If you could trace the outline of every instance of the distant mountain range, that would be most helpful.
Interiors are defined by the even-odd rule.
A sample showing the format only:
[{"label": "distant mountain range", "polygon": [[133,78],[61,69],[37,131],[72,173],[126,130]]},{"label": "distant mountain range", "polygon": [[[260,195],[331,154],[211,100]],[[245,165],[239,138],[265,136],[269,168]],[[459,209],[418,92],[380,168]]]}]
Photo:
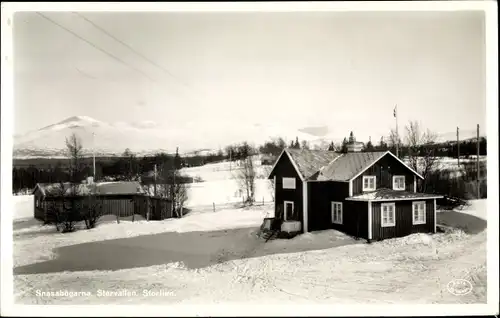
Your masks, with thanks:
[{"label": "distant mountain range", "polygon": [[319,136],[299,130],[274,126],[231,124],[221,124],[213,125],[208,122],[206,128],[197,126],[178,129],[159,128],[153,122],[131,123],[108,123],[85,116],[73,116],[51,125],[20,135],[14,136],[14,157],[19,158],[64,156],[65,150],[65,138],[74,133],[81,139],[85,155],[90,155],[94,152],[99,156],[112,156],[122,154],[127,148],[139,155],[145,155],[160,152],[174,153],[179,146],[179,151],[185,155],[198,155],[217,151],[228,145],[245,141],[256,145],[260,145],[274,137],[281,136],[291,138],[298,137],[300,141],[307,140],[310,145],[324,146],[332,141],[339,141],[327,135]]},{"label": "distant mountain range", "polygon": [[[473,139],[477,139],[477,131],[475,130],[460,130],[459,133],[460,140],[463,141]],[[438,135],[437,142],[445,142],[449,141],[452,142],[456,142],[457,139],[456,132],[448,132],[450,133],[446,133],[440,134]],[[484,137],[487,135],[486,134],[480,132],[480,137]]]},{"label": "distant mountain range", "polygon": [[[127,123],[108,123],[85,116],[73,116],[51,125],[20,135],[14,136],[14,158],[49,157],[65,156],[65,138],[74,133],[81,139],[85,155],[91,155],[94,151],[97,156],[113,156],[122,154],[127,148],[138,155],[145,155],[160,152],[174,153],[179,146],[179,151],[184,155],[190,155],[205,154],[218,151],[228,145],[239,142],[246,141],[255,145],[260,145],[272,138],[280,136],[289,140],[296,137],[301,141],[306,140],[311,147],[320,147],[325,148],[332,141],[336,143],[341,142],[343,138],[333,134],[326,126],[310,127],[295,129],[277,125],[269,126],[259,124],[251,125],[246,125],[239,123],[214,124],[209,123],[204,127],[195,126],[182,129],[159,128],[154,122]],[[456,140],[455,132],[439,135],[439,141]],[[475,137],[475,131],[460,131],[462,140]]]}]

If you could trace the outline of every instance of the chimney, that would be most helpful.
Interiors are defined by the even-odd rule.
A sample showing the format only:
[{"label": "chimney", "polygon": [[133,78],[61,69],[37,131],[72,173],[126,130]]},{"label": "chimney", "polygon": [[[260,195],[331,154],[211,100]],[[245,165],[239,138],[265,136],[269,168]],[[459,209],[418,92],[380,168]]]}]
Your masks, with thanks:
[{"label": "chimney", "polygon": [[351,131],[348,144],[347,145],[347,152],[361,152],[363,148],[363,143],[361,142],[357,142],[352,131]]}]

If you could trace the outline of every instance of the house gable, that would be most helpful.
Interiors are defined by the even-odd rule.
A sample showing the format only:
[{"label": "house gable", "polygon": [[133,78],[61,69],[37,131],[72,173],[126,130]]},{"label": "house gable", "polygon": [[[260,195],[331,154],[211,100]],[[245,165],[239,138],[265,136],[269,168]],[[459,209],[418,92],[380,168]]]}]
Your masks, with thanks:
[{"label": "house gable", "polygon": [[350,179],[353,180],[377,163],[380,160],[384,158],[388,155],[399,162],[400,164],[410,171],[416,176],[420,178],[420,179],[424,179],[422,176],[406,164],[400,159],[391,152],[387,150],[384,154],[374,161],[369,165],[360,171],[354,176]]},{"label": "house gable", "polygon": [[31,193],[33,195],[37,197],[40,197],[45,196],[45,192],[42,186],[38,183],[34,188]]},{"label": "house gable", "polygon": [[382,188],[393,189],[393,176],[404,176],[405,182],[404,181],[405,186],[404,191],[415,192],[414,185],[415,187],[414,179],[416,175],[408,166],[391,154],[387,153],[381,157],[365,169],[357,174],[352,180],[352,191],[351,195],[357,195],[363,193],[363,177],[368,176],[375,176],[375,189],[380,189]]},{"label": "house gable", "polygon": [[282,177],[289,178],[297,178],[296,182],[303,180],[303,177],[292,159],[289,155],[285,149],[278,158],[273,167],[267,179],[273,179],[275,175],[277,179]]}]

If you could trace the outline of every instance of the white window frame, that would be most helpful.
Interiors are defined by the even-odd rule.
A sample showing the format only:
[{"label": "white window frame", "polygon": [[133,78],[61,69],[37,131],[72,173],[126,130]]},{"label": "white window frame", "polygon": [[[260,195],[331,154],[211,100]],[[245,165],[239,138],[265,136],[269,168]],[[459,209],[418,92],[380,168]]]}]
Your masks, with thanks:
[{"label": "white window frame", "polygon": [[[342,202],[338,202],[332,201],[331,204],[331,215],[332,223],[337,224],[343,224],[343,206]],[[337,213],[337,214],[335,213],[336,211]]]},{"label": "white window frame", "polygon": [[[399,190],[404,191],[405,189],[405,176],[403,175],[394,175],[392,179],[393,183],[393,190]],[[396,179],[398,178],[402,178],[403,182],[403,184],[402,188],[398,187],[397,186]]]},{"label": "white window frame", "polygon": [[40,199],[39,198],[35,198],[35,207],[39,208],[40,206]]},{"label": "white window frame", "polygon": [[296,180],[295,178],[291,178],[283,177],[282,180],[282,185],[283,189],[296,189]]},{"label": "white window frame", "polygon": [[[375,191],[376,189],[376,176],[363,176],[363,181],[362,179],[363,185],[363,191]],[[365,187],[365,180],[368,180],[368,185],[370,185],[370,180],[373,180],[373,188],[369,187]]]},{"label": "white window frame", "polygon": [[[425,201],[415,201],[413,202],[412,203],[412,223],[413,225],[426,224],[426,205]],[[423,213],[423,217],[421,219],[420,216],[416,222],[415,220],[415,214],[421,212]],[[423,206],[423,209],[418,209],[418,206]]]},{"label": "white window frame", "polygon": [[[381,203],[380,211],[381,217],[381,227],[394,227],[396,223],[396,218],[395,203]],[[386,207],[392,207],[393,221],[394,222],[384,222],[384,207],[388,206]],[[388,216],[388,221],[389,219],[389,214]]]},{"label": "white window frame", "polygon": [[293,215],[295,211],[294,210],[294,202],[292,201],[284,201],[284,221],[287,221],[287,210],[286,208],[287,204],[291,204],[292,206],[292,213]]}]

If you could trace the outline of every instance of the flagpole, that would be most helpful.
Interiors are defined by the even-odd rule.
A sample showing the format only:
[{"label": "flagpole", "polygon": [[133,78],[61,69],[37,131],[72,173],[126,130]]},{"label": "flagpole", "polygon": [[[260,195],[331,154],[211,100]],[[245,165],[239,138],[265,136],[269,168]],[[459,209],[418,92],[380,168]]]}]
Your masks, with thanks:
[{"label": "flagpole", "polygon": [[396,128],[396,157],[399,157],[399,141],[398,124],[398,120],[397,103],[395,106]]}]

